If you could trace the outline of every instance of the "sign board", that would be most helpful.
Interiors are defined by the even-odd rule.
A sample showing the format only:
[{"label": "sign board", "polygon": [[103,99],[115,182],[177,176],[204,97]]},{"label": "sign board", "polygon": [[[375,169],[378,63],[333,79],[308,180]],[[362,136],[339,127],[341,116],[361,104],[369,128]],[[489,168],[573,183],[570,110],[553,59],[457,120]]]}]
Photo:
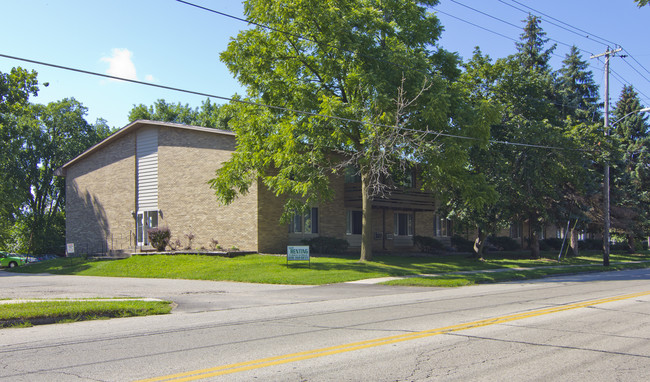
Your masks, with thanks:
[{"label": "sign board", "polygon": [[74,243],[67,243],[66,248],[66,253],[69,254],[74,254]]},{"label": "sign board", "polygon": [[310,255],[309,246],[287,246],[287,265],[289,261],[310,261]]}]

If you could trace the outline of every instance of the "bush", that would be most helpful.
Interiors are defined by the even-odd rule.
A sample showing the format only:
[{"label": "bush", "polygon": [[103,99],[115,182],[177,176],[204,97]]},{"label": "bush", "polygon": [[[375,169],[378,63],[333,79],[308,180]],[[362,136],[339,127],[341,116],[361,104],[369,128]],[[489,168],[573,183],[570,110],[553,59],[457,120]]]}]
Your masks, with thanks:
[{"label": "bush", "polygon": [[169,228],[164,227],[162,228],[153,228],[148,230],[147,233],[149,241],[152,245],[158,251],[164,251],[170,241],[171,235]]},{"label": "bush", "polygon": [[451,237],[451,242],[452,246],[459,252],[469,252],[473,253],[474,251],[474,242],[463,237],[456,235]]},{"label": "bush", "polygon": [[439,241],[434,238],[430,237],[414,235],[413,238],[414,245],[418,247],[421,252],[432,253],[443,250],[445,246]]},{"label": "bush", "polygon": [[302,242],[310,247],[310,251],[314,253],[325,254],[336,254],[341,253],[346,251],[349,245],[349,243],[344,239],[335,238],[331,237],[321,236],[322,237],[317,237],[307,240],[303,240]]},{"label": "bush", "polygon": [[490,236],[487,240],[488,243],[495,247],[499,250],[506,251],[514,251],[520,249],[520,244],[514,239],[507,236]]},{"label": "bush", "polygon": [[599,239],[585,239],[587,240],[583,240],[579,241],[579,249],[584,250],[598,250],[602,249],[603,243],[603,241]]},{"label": "bush", "polygon": [[558,238],[548,238],[539,241],[540,249],[545,251],[552,250],[558,250],[558,251],[563,248],[562,247],[563,241],[565,244],[565,246],[570,245],[570,241],[568,237],[565,243],[564,239]]}]

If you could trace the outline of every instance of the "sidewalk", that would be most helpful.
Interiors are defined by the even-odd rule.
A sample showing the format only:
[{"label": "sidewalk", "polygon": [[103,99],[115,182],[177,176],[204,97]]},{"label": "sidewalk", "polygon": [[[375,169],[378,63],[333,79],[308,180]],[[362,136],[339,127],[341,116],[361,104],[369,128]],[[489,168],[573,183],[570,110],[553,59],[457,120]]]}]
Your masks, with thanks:
[{"label": "sidewalk", "polygon": [[[471,271],[462,271],[445,273],[431,274],[425,274],[401,276],[375,278],[358,280],[354,281],[346,282],[346,284],[363,284],[368,285],[381,283],[395,280],[420,277],[424,278],[429,277],[436,277],[450,275],[475,274],[476,273],[495,273],[513,271],[529,271],[539,269],[566,268],[578,268],[592,266],[595,264],[583,264],[579,265],[555,265],[551,266],[529,267],[505,268],[491,269]],[[633,264],[646,263],[650,261],[630,261],[628,262],[612,262],[611,265],[620,264]]]}]

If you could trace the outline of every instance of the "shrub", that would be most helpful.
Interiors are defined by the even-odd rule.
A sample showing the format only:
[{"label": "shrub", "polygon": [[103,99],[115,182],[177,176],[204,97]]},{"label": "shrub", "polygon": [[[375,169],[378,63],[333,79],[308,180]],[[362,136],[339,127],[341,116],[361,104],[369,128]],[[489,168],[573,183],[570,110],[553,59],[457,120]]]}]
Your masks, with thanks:
[{"label": "shrub", "polygon": [[191,250],[192,248],[192,240],[194,239],[195,235],[191,232],[188,233],[184,236],[188,239],[188,243],[186,247],[184,248],[187,250]]},{"label": "shrub", "polygon": [[565,243],[563,238],[548,238],[539,241],[540,249],[541,250],[558,250],[562,249],[562,245],[564,241],[565,246],[570,245],[570,241],[568,237]]},{"label": "shrub", "polygon": [[487,240],[489,244],[495,247],[499,250],[508,251],[514,251],[520,249],[520,244],[514,239],[507,236],[490,236]]},{"label": "shrub", "polygon": [[335,238],[331,237],[321,236],[322,237],[317,237],[307,240],[303,240],[302,242],[310,247],[310,251],[315,253],[324,254],[336,254],[341,253],[346,251],[349,245],[349,243],[344,239]]},{"label": "shrub", "polygon": [[147,233],[149,241],[152,245],[158,251],[164,251],[170,241],[171,235],[170,228],[164,227],[162,228],[153,228],[148,230]]},{"label": "shrub", "polygon": [[418,247],[421,252],[432,253],[443,250],[445,246],[439,241],[434,238],[430,237],[414,235],[413,238],[414,245]]},{"label": "shrub", "polygon": [[579,249],[584,250],[597,250],[602,249],[603,243],[603,241],[599,239],[585,239],[587,240],[583,240],[579,241]]},{"label": "shrub", "polygon": [[473,253],[474,251],[474,244],[472,241],[460,236],[456,235],[454,235],[451,239],[451,245],[459,252],[469,252]]}]

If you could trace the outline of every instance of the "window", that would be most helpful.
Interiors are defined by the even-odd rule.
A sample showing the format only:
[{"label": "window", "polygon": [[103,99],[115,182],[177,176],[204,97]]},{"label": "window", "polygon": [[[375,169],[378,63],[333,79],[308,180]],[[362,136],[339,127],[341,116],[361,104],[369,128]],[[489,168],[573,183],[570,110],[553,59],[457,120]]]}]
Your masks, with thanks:
[{"label": "window", "polygon": [[510,237],[513,238],[521,238],[521,225],[518,223],[513,223],[510,228]]},{"label": "window", "polygon": [[361,177],[358,168],[351,166],[349,166],[345,168],[345,183],[360,183],[361,181]]},{"label": "window", "polygon": [[394,213],[394,234],[397,236],[413,236],[413,215],[408,213]]},{"label": "window", "polygon": [[291,219],[289,226],[289,233],[304,233],[309,234],[318,233],[319,226],[318,225],[318,208],[314,207],[309,210],[303,214],[299,213],[295,213]]},{"label": "window", "polygon": [[149,245],[148,232],[149,229],[156,228],[158,227],[158,213],[157,209],[152,211],[144,211],[138,212],[137,217],[137,227],[136,232],[138,245]]},{"label": "window", "polygon": [[408,168],[402,173],[395,175],[395,183],[398,188],[407,189],[415,187],[415,168]]},{"label": "window", "polygon": [[347,214],[346,235],[358,235],[362,234],[362,211],[356,210],[347,210]]},{"label": "window", "polygon": [[446,218],[442,217],[438,215],[434,215],[434,233],[436,237],[447,237],[452,236],[452,221]]}]

